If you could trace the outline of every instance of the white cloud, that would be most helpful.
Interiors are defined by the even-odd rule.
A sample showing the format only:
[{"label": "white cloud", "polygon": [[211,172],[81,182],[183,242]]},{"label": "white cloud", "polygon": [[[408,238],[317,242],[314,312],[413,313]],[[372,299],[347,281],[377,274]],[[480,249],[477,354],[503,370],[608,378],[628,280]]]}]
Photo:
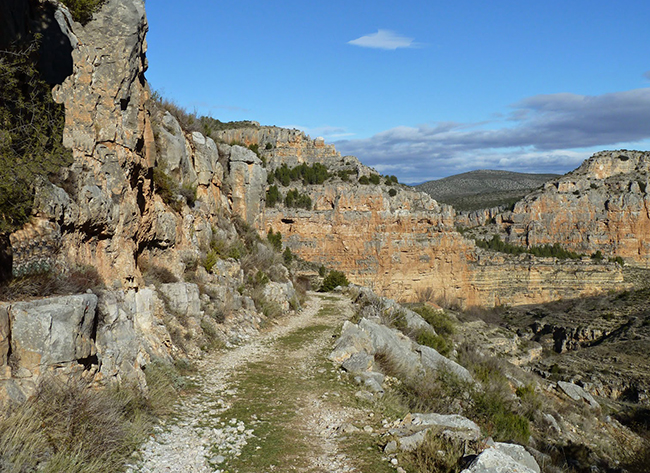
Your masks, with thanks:
[{"label": "white cloud", "polygon": [[403,182],[420,182],[474,169],[504,169],[523,172],[565,172],[576,166],[591,153],[587,149],[609,149],[650,139],[650,87],[595,96],[586,96],[566,93],[534,96],[514,104],[510,115],[491,122],[471,123],[442,122],[414,127],[399,126],[379,133],[369,138],[360,140],[342,140],[335,143],[341,153],[355,155],[363,162],[378,169],[394,169],[397,164],[403,171],[395,172]]},{"label": "white cloud", "polygon": [[348,43],[356,46],[379,49],[392,50],[400,48],[408,48],[415,47],[414,38],[410,38],[402,36],[390,30],[379,29],[376,33],[369,34],[350,41]]}]

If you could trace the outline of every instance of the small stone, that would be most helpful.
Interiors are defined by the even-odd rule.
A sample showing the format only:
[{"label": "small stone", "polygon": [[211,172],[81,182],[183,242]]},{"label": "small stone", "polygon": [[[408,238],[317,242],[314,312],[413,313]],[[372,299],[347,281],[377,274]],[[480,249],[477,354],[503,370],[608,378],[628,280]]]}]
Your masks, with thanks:
[{"label": "small stone", "polygon": [[396,466],[398,465],[398,461],[397,458],[392,458],[390,462],[391,462],[392,465]]},{"label": "small stone", "polygon": [[361,400],[369,402],[373,402],[374,398],[372,394],[370,392],[363,390],[355,392],[355,397]]},{"label": "small stone", "polygon": [[384,453],[388,455],[392,454],[397,452],[398,449],[397,442],[393,440],[389,442],[388,442],[384,448]]},{"label": "small stone", "polygon": [[371,426],[367,425],[366,426],[365,425],[363,429],[364,431],[364,432],[368,433],[372,433],[374,430]]},{"label": "small stone", "polygon": [[225,457],[221,456],[223,455],[220,455],[213,457],[211,461],[216,464],[220,464],[224,462],[225,461]]}]

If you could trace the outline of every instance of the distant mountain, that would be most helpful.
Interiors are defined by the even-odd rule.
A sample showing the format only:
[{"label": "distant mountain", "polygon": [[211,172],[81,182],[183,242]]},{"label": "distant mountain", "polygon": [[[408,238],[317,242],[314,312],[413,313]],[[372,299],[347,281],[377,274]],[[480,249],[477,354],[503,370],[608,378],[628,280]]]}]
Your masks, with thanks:
[{"label": "distant mountain", "polygon": [[477,170],[423,183],[414,187],[419,190],[427,193],[440,202],[452,205],[458,210],[472,210],[512,204],[527,194],[543,185],[547,181],[559,177],[555,174],[537,174],[523,173],[495,170]]}]

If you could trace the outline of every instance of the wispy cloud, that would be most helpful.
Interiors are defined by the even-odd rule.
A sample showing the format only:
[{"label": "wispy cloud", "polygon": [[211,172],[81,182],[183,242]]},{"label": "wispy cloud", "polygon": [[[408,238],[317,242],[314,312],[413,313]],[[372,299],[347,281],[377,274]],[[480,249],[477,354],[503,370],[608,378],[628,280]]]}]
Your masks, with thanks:
[{"label": "wispy cloud", "polygon": [[410,48],[415,47],[419,44],[414,42],[414,38],[405,37],[393,31],[389,30],[380,29],[375,33],[369,34],[350,41],[348,43],[356,46],[379,49],[390,50],[394,50],[400,48]]},{"label": "wispy cloud", "polygon": [[422,181],[472,169],[491,168],[530,172],[553,172],[577,166],[589,153],[583,149],[598,147],[614,147],[618,144],[638,142],[650,138],[650,87],[628,91],[592,96],[565,93],[533,96],[514,104],[509,115],[493,122],[469,123],[443,122],[415,127],[400,126],[377,134],[370,138],[361,140],[341,140],[335,144],[343,154],[355,154],[365,163],[380,170],[399,168],[405,182]]},{"label": "wispy cloud", "polygon": [[648,71],[647,71],[642,75],[648,80],[650,80],[650,70]]}]

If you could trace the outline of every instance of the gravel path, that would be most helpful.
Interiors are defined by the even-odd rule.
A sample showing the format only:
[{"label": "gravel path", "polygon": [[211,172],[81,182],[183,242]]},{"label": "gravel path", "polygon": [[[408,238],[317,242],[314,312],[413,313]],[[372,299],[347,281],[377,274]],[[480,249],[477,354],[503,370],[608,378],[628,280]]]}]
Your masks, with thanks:
[{"label": "gravel path", "polygon": [[[141,460],[127,471],[131,473],[169,472],[220,473],[250,470],[246,469],[233,469],[232,462],[236,463],[244,448],[250,443],[260,439],[258,432],[264,426],[267,437],[272,416],[260,417],[253,413],[245,421],[232,416],[233,406],[238,403],[240,395],[239,379],[256,363],[272,363],[273,368],[300,380],[309,380],[319,373],[325,373],[322,356],[331,345],[334,328],[351,315],[350,301],[341,296],[323,296],[312,293],[306,305],[298,314],[279,320],[275,326],[257,336],[246,344],[234,349],[213,354],[197,362],[198,374],[194,379],[200,386],[198,393],[180,402],[175,417],[160,427],[139,452]],[[291,392],[292,399],[285,399],[282,390],[261,388],[259,394],[268,405],[287,406],[285,412],[292,412],[291,430],[299,433],[302,442],[309,446],[307,458],[286,458],[288,464],[268,466],[270,471],[350,472],[356,471],[346,454],[340,451],[339,431],[341,426],[365,415],[357,409],[335,402],[338,392],[311,392],[309,383],[305,382],[304,392]],[[306,339],[293,349],[278,345],[283,337],[312,333],[315,337]],[[330,310],[320,311],[325,305]],[[324,324],[332,329],[323,330]]]}]

